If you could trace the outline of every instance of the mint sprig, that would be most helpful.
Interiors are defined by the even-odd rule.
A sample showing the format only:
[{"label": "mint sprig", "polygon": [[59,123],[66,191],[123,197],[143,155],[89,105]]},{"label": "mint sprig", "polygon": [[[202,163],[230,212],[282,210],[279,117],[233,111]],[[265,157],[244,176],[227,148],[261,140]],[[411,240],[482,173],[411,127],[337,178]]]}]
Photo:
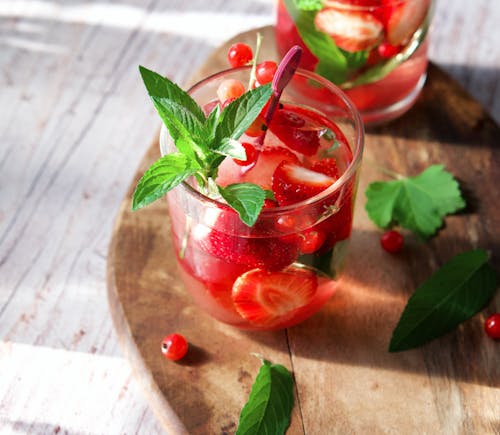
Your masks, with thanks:
[{"label": "mint sprig", "polygon": [[139,68],[143,81],[156,109],[173,139],[178,152],[162,157],[149,168],[139,182],[133,196],[132,209],[136,210],[151,203],[188,178],[194,176],[198,182],[200,190],[205,194],[219,193],[234,210],[238,212],[243,222],[250,226],[254,224],[262,208],[267,193],[256,184],[242,183],[235,187],[227,186],[223,188],[213,189],[217,175],[218,167],[227,156],[239,159],[246,159],[245,148],[237,141],[254,121],[270,98],[272,91],[270,84],[250,90],[221,110],[218,104],[206,118],[202,109],[189,94],[168,79],[141,66]]},{"label": "mint sprig", "polygon": [[291,374],[284,366],[277,364],[273,364],[266,360],[264,360],[253,385],[248,401],[241,412],[236,435],[252,435],[271,434],[275,435],[284,434],[290,424],[291,414],[294,402],[293,393],[293,379]]},{"label": "mint sprig", "polygon": [[496,291],[496,275],[493,269],[488,263],[488,254],[482,249],[462,253],[456,256],[442,267],[415,291],[409,300],[393,333],[389,348],[390,352],[402,351],[422,345],[450,331],[458,325],[480,311],[491,298]]}]

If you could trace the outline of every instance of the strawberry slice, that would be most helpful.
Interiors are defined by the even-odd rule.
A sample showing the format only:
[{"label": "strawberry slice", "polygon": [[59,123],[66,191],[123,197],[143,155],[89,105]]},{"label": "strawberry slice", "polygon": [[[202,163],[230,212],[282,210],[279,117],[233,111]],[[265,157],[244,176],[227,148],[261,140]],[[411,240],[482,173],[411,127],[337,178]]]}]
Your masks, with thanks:
[{"label": "strawberry slice", "polygon": [[299,161],[296,155],[286,148],[277,146],[278,147],[265,147],[260,153],[254,166],[241,177],[241,182],[249,182],[257,184],[265,189],[271,189],[272,176],[277,166],[283,161],[297,163]]},{"label": "strawberry slice", "polygon": [[[429,6],[429,0],[414,0],[412,1],[405,1],[391,7],[386,20],[386,37],[388,42],[394,46],[398,46],[407,42],[422,23],[427,13]],[[385,0],[384,2],[389,8],[389,4],[394,2],[391,0]]]},{"label": "strawberry slice", "polygon": [[306,120],[296,113],[285,109],[281,109],[276,112],[268,128],[284,143],[291,149],[305,155],[311,156],[316,153],[320,145],[319,129],[306,124]]},{"label": "strawberry slice", "polygon": [[246,237],[235,235],[235,233],[243,234],[246,229],[237,226],[244,225],[234,216],[234,212],[221,212],[212,229],[202,225],[197,226],[193,231],[194,240],[203,251],[227,263],[243,267],[247,270],[255,268],[260,268],[273,271],[282,269],[295,261],[298,255],[299,247],[299,238],[285,237],[252,237],[250,233]]},{"label": "strawberry slice", "polygon": [[355,52],[369,49],[377,45],[381,40],[383,36],[383,25],[375,16],[368,12],[339,10],[331,8],[326,8],[317,13],[314,21],[317,29],[327,34],[333,39],[337,46],[349,52]]},{"label": "strawberry slice", "polygon": [[286,162],[282,162],[276,169],[273,175],[272,189],[276,199],[280,206],[292,204],[305,200],[314,196],[326,189],[335,182],[335,179],[325,174],[313,171],[300,165]]},{"label": "strawberry slice", "polygon": [[252,270],[240,276],[233,285],[232,294],[234,306],[239,314],[254,325],[263,326],[267,328],[275,326],[292,318],[297,310],[309,304],[315,295],[318,285],[317,277],[313,272],[307,269],[302,269],[292,266],[281,271],[275,272],[269,272],[259,269]]},{"label": "strawberry slice", "polygon": [[313,171],[321,173],[326,175],[334,179],[339,179],[339,171],[336,162],[336,158],[326,158],[319,161],[314,162],[310,168]]}]

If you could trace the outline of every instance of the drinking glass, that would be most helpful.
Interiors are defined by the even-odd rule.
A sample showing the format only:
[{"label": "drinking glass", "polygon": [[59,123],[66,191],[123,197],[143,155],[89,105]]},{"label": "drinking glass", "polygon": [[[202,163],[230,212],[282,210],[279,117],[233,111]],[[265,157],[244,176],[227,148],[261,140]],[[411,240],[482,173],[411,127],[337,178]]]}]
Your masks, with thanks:
[{"label": "drinking glass", "polygon": [[[364,133],[361,119],[357,110],[341,90],[330,82],[313,72],[298,70],[283,93],[280,103],[311,111],[323,117],[330,127],[327,131],[335,136],[331,149],[341,174],[333,185],[315,196],[295,204],[263,209],[254,225],[250,227],[243,223],[236,212],[222,201],[206,196],[196,189],[196,180],[188,180],[167,193],[171,230],[176,259],[185,288],[200,307],[219,321],[241,328],[255,330],[267,330],[284,328],[299,323],[319,310],[332,296],[342,275],[342,269],[351,232],[356,189],[363,148]],[[188,92],[201,107],[213,107],[216,92],[221,82],[228,79],[236,79],[246,83],[250,74],[250,67],[242,67],[220,72],[194,85]],[[320,249],[313,253],[304,253],[303,241],[312,231],[325,237]],[[175,146],[164,126],[160,134],[160,148],[163,155],[175,151]],[[276,139],[269,132],[263,146],[272,148],[269,142]],[[322,161],[322,154],[307,157],[313,161]]]},{"label": "drinking glass", "polygon": [[322,2],[307,2],[299,0],[278,0],[275,34],[278,51],[282,56],[292,45],[300,45],[304,50],[301,67],[322,75],[343,89],[360,112],[365,124],[376,124],[391,120],[403,114],[414,104],[425,82],[428,59],[428,30],[432,14],[432,0],[326,0]]}]

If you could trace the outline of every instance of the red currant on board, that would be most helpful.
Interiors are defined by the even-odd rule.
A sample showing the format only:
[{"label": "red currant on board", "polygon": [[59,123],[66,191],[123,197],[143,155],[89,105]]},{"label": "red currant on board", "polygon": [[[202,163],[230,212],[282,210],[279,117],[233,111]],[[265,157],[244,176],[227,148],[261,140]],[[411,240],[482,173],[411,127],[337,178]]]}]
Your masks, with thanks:
[{"label": "red currant on board", "polygon": [[253,57],[253,53],[251,47],[246,44],[242,43],[234,43],[229,49],[227,54],[227,58],[229,63],[232,68],[240,67],[245,65],[251,61]]},{"label": "red currant on board", "polygon": [[259,84],[263,85],[271,82],[277,69],[277,64],[273,61],[265,61],[257,65],[256,72],[256,78]]},{"label": "red currant on board", "polygon": [[403,236],[399,232],[394,230],[390,230],[385,233],[381,236],[380,242],[383,249],[390,253],[397,253],[401,251],[403,247],[404,241]]},{"label": "red currant on board", "polygon": [[179,334],[175,333],[167,336],[163,338],[161,347],[163,355],[168,359],[176,361],[184,357],[187,352],[188,348],[188,344],[185,338]]},{"label": "red currant on board", "polygon": [[493,314],[487,318],[484,324],[485,332],[486,330],[487,335],[493,339],[500,339],[500,313],[497,313]]},{"label": "red currant on board", "polygon": [[257,151],[253,145],[249,143],[242,143],[243,148],[244,147],[246,154],[246,158],[245,160],[233,159],[233,161],[237,164],[241,166],[247,166],[254,163],[256,160],[258,155]]}]

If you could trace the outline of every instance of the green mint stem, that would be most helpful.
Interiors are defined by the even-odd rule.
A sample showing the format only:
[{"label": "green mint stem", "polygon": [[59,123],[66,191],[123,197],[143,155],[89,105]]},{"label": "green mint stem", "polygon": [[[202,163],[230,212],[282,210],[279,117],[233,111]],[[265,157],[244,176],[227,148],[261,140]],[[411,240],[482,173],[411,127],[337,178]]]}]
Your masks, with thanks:
[{"label": "green mint stem", "polygon": [[257,36],[256,47],[254,56],[252,60],[252,67],[249,80],[248,89],[253,89],[253,87],[256,81],[256,71],[257,63],[260,51],[262,40],[262,35],[258,31]]}]

